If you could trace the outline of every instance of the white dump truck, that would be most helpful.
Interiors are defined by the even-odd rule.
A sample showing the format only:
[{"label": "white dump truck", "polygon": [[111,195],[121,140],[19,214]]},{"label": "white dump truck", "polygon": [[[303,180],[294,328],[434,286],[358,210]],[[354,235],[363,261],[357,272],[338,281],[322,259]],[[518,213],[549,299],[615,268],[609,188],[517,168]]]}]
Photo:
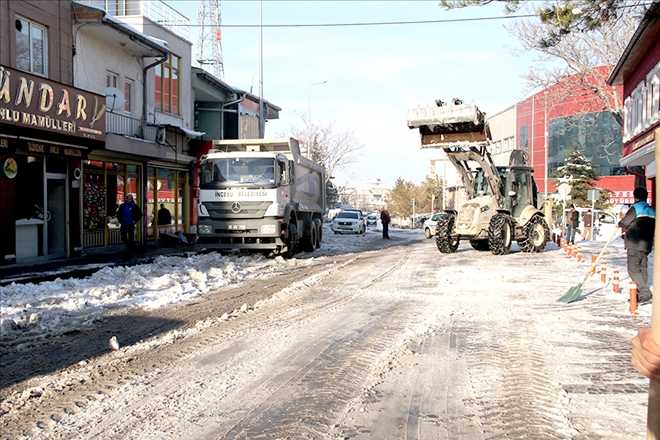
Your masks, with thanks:
[{"label": "white dump truck", "polygon": [[197,244],[208,249],[223,250],[256,251],[261,253],[289,257],[300,251],[310,252],[320,247],[322,242],[322,221],[325,210],[325,167],[301,155],[298,140],[291,139],[253,139],[213,141],[213,148],[199,160],[199,193],[197,231]]}]

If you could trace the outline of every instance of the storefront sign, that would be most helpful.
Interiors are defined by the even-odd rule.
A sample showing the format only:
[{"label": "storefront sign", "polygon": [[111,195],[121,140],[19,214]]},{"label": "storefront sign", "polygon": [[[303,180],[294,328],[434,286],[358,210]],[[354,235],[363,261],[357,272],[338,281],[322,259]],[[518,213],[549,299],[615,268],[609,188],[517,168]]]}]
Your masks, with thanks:
[{"label": "storefront sign", "polygon": [[[617,205],[626,204],[635,204],[635,199],[633,195],[633,191],[610,191],[610,198],[606,200],[606,203],[611,204]],[[652,192],[649,191],[648,200],[650,202],[653,198]]]},{"label": "storefront sign", "polygon": [[39,129],[79,137],[103,141],[105,140],[105,97],[100,95],[6,67],[0,65],[0,123],[15,125],[35,129]]},{"label": "storefront sign", "polygon": [[12,158],[6,158],[2,163],[1,170],[3,175],[8,178],[12,179],[16,177],[18,171],[18,167],[16,161]]},{"label": "storefront sign", "polygon": [[29,141],[18,139],[4,139],[0,138],[0,148],[10,148],[17,151],[44,155],[68,157],[77,158],[81,158],[86,155],[86,150],[67,146],[55,145],[43,142]]}]

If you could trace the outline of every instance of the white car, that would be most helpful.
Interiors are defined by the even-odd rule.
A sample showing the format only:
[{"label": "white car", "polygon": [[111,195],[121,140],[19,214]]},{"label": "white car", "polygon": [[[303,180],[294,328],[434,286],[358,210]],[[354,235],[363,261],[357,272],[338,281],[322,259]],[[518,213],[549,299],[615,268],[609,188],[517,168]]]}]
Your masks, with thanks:
[{"label": "white car", "polygon": [[435,236],[437,222],[441,214],[437,213],[438,214],[434,214],[431,218],[426,220],[423,225],[424,232],[427,239],[429,239]]},{"label": "white car", "polygon": [[361,212],[352,210],[339,212],[334,218],[331,227],[335,234],[342,233],[347,233],[364,234],[366,230],[365,222]]}]

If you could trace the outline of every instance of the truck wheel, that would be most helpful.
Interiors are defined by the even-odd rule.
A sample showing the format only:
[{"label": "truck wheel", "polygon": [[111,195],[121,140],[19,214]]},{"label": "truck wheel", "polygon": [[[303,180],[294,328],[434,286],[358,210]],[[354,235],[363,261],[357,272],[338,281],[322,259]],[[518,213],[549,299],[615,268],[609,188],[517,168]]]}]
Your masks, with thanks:
[{"label": "truck wheel", "polygon": [[540,215],[535,215],[530,220],[523,228],[523,234],[524,238],[518,241],[518,245],[522,252],[533,253],[538,253],[543,252],[549,239],[550,234],[548,225]]},{"label": "truck wheel", "polygon": [[322,244],[323,230],[323,225],[321,221],[318,219],[314,219],[314,224],[317,230],[317,234],[316,249],[320,248]]},{"label": "truck wheel", "polygon": [[486,251],[490,250],[488,240],[486,239],[482,239],[484,240],[470,240],[470,243],[472,247],[476,250],[481,251]]},{"label": "truck wheel", "polygon": [[309,235],[303,238],[303,248],[305,252],[312,252],[316,249],[317,243],[317,232],[316,223],[312,222],[309,228]]},{"label": "truck wheel", "polygon": [[456,252],[459,244],[459,238],[451,235],[453,229],[455,218],[453,214],[445,213],[438,220],[436,227],[436,243],[438,250],[442,253],[452,253]]},{"label": "truck wheel", "polygon": [[430,239],[432,235],[431,234],[430,228],[425,228],[425,235],[427,239]]},{"label": "truck wheel", "polygon": [[512,224],[509,215],[501,213],[498,213],[492,217],[490,222],[488,243],[490,249],[494,255],[505,255],[509,254],[512,241]]},{"label": "truck wheel", "polygon": [[287,251],[283,255],[284,258],[292,258],[295,254],[297,250],[296,247],[296,239],[297,229],[295,225],[289,224],[288,228],[288,232]]}]

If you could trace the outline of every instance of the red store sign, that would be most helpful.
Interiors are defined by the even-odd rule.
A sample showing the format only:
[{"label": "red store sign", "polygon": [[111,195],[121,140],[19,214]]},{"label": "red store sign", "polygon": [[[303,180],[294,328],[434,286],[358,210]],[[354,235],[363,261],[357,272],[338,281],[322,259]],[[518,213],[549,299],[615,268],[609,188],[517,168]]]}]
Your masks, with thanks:
[{"label": "red store sign", "polygon": [[[634,204],[635,200],[633,195],[633,191],[611,191],[610,199],[607,199],[606,203],[618,205],[627,204]],[[652,200],[653,196],[651,192],[649,192],[648,201]]]}]

